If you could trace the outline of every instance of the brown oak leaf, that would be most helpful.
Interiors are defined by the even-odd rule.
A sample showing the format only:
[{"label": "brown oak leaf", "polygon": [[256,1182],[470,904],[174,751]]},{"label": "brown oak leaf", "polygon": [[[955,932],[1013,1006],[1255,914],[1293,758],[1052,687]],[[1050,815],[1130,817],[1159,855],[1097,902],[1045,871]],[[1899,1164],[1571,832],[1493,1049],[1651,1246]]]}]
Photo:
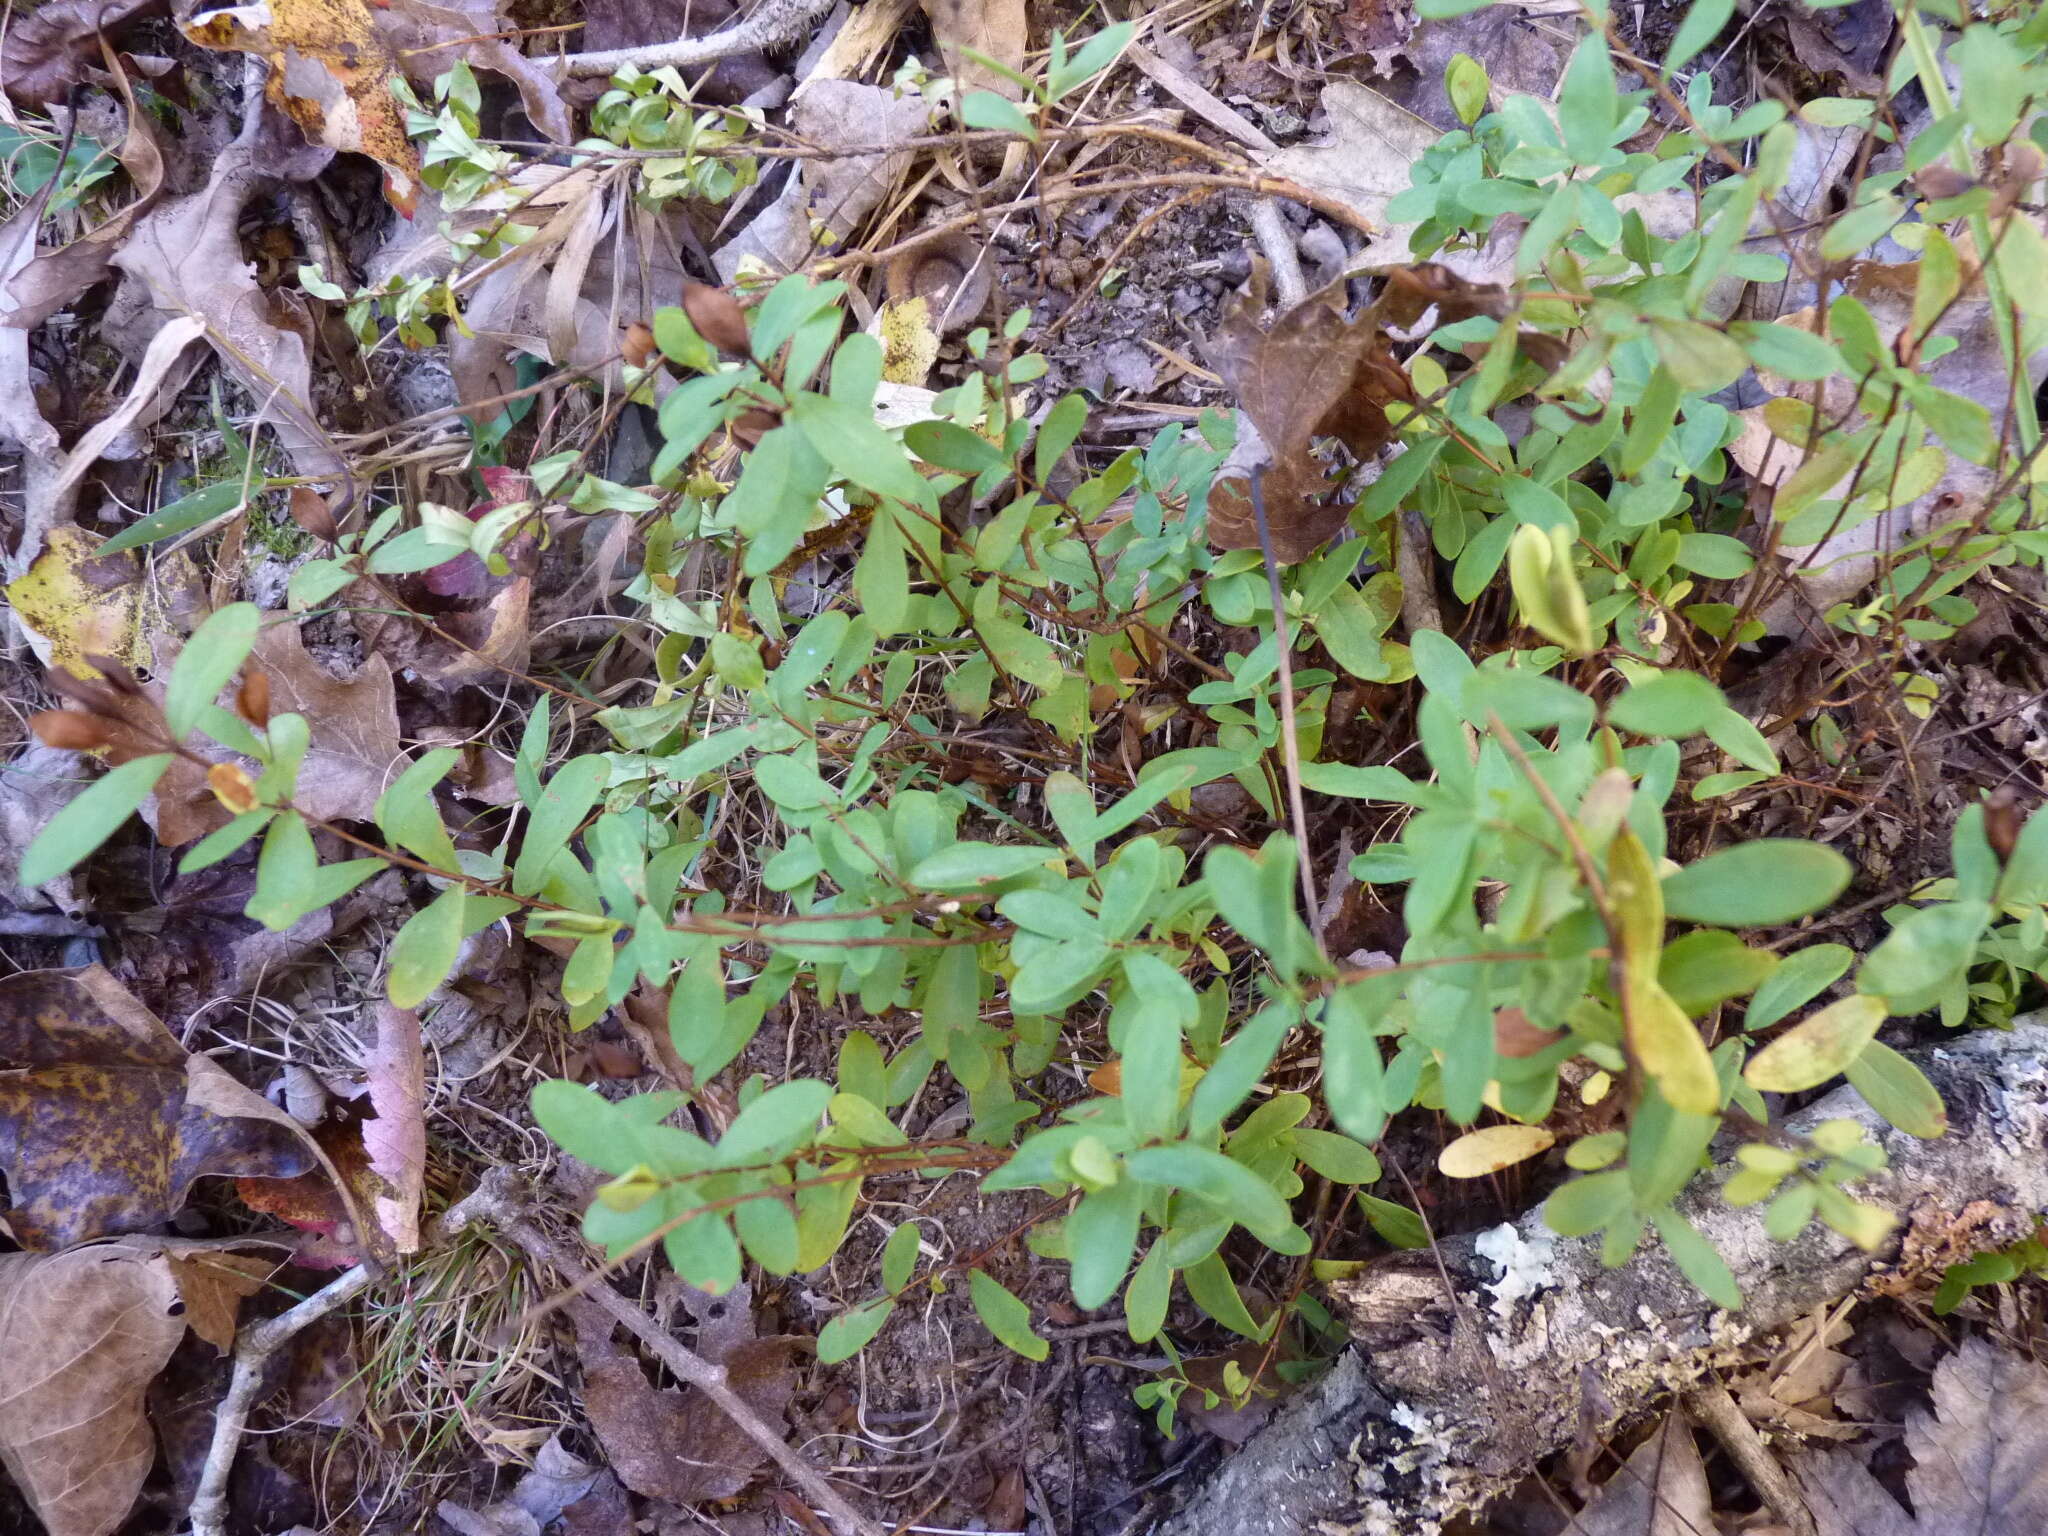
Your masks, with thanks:
[{"label": "brown oak leaf", "polygon": [[162,8],[161,0],[55,0],[12,15],[0,45],[0,78],[9,97],[26,107],[62,103],[85,70],[101,61],[100,33],[115,34],[125,25]]},{"label": "brown oak leaf", "polygon": [[[1335,284],[1281,314],[1267,329],[1252,318],[1263,303],[1262,284],[1255,284],[1249,298],[1235,306],[1206,345],[1208,355],[1268,448],[1271,467],[1262,479],[1262,498],[1277,560],[1287,564],[1306,558],[1343,527],[1349,507],[1327,501],[1328,479],[1310,449],[1316,437],[1337,437],[1360,462],[1370,461],[1394,436],[1384,411],[1388,402],[1409,397],[1409,385],[1372,310],[1350,319],[1343,314],[1341,288]],[[1249,490],[1233,480],[1212,493],[1209,521],[1210,541],[1222,550],[1259,547]]]}]

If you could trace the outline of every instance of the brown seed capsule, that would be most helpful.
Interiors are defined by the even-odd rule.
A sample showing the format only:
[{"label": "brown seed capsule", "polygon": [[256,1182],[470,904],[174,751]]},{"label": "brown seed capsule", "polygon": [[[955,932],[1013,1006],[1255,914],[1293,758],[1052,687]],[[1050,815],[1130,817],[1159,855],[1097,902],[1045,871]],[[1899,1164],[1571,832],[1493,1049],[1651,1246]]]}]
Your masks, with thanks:
[{"label": "brown seed capsule", "polygon": [[51,670],[48,680],[53,691],[92,714],[116,717],[120,715],[120,699],[112,690],[99,681],[84,679],[65,668]]},{"label": "brown seed capsule", "polygon": [[636,322],[626,326],[621,344],[622,355],[629,365],[637,368],[645,366],[655,350],[655,341],[653,333],[646,325]]},{"label": "brown seed capsule", "polygon": [[1973,178],[1951,166],[1943,164],[1934,164],[1922,168],[1913,175],[1914,186],[1923,197],[1940,200],[1956,197],[1968,191],[1977,184]]},{"label": "brown seed capsule", "polygon": [[2020,812],[2016,794],[2009,786],[2001,786],[1987,798],[1984,808],[1985,817],[1984,824],[1987,840],[2002,863],[2010,859],[2019,839],[2024,819]]},{"label": "brown seed capsule", "polygon": [[271,709],[270,686],[266,673],[251,664],[246,670],[236,698],[236,707],[239,714],[252,725],[267,726]]},{"label": "brown seed capsule", "polygon": [[726,290],[699,283],[685,281],[681,305],[698,333],[718,349],[736,356],[745,356],[749,349],[749,339],[744,310]]},{"label": "brown seed capsule", "polygon": [[332,542],[339,531],[324,497],[311,487],[302,485],[291,488],[289,507],[292,518],[308,534],[324,542]]},{"label": "brown seed capsule", "polygon": [[106,746],[111,737],[106,723],[92,715],[70,710],[41,711],[31,717],[30,726],[40,741],[50,747],[69,750],[91,750]]}]

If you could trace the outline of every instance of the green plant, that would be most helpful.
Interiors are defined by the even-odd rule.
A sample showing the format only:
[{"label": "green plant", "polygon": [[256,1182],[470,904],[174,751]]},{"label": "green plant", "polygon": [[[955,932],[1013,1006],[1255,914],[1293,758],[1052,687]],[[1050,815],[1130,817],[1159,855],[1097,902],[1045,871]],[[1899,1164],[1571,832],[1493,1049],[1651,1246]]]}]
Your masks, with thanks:
[{"label": "green plant", "polygon": [[1932,1304],[1933,1310],[1938,1317],[1951,1314],[1978,1288],[2011,1283],[2028,1275],[2048,1275],[2048,1233],[2048,1229],[2037,1228],[2035,1232],[2005,1248],[1979,1254],[1970,1259],[1946,1268]]},{"label": "green plant", "polygon": [[[1819,842],[1765,837],[1698,851],[1672,833],[1698,802],[1779,782],[1779,753],[1716,681],[1764,608],[1727,480],[1738,421],[1713,395],[1749,371],[1843,389],[1838,408],[1778,412],[1803,461],[1776,489],[1765,540],[1799,545],[1884,514],[1957,453],[1994,472],[1985,496],[1888,550],[1874,597],[1833,615],[1854,676],[1882,687],[1963,616],[1955,586],[1989,564],[2036,559],[2025,392],[1996,431],[1988,406],[1927,383],[1928,326],[1965,288],[1959,244],[1915,212],[1978,219],[2030,250],[1986,184],[1913,210],[1875,176],[1820,244],[1822,260],[1918,227],[1914,324],[1889,343],[1857,297],[1836,299],[1827,328],[1725,319],[1712,298],[1727,279],[1782,277],[1786,259],[1744,247],[1788,173],[1795,135],[1776,102],[1733,113],[1695,75],[1655,150],[1630,149],[1664,80],[1621,92],[1609,39],[1596,28],[1568,70],[1556,117],[1522,96],[1486,113],[1484,71],[1453,65],[1467,128],[1444,138],[1396,205],[1421,258],[1480,243],[1524,217],[1509,285],[1444,284],[1457,303],[1381,398],[1393,458],[1338,515],[1358,536],[1286,564],[1205,537],[1233,426],[1217,414],[1068,473],[1091,408],[1078,393],[1023,409],[1046,360],[1018,349],[1029,314],[967,338],[975,369],[900,429],[877,421],[880,345],[849,327],[842,284],[784,277],[749,309],[709,288],[652,317],[653,340],[680,380],[661,401],[653,494],[583,475],[576,453],[529,465],[537,497],[641,519],[637,599],[660,636],[649,697],[584,716],[542,697],[517,751],[518,808],[458,850],[435,795],[456,754],[422,752],[377,805],[378,839],[309,823],[290,800],[306,722],[241,717],[215,704],[255,641],[254,610],[227,608],[192,637],[170,677],[158,750],[116,767],[52,823],[24,861],[24,880],[49,879],[95,848],[200,732],[241,759],[208,769],[235,821],[186,855],[196,869],[261,836],[250,916],[282,929],[390,862],[430,896],[392,943],[389,993],[411,1007],[444,981],[466,935],[503,918],[573,947],[559,984],[572,1026],[587,1026],[641,985],[668,994],[670,1043],[697,1083],[740,1072],[736,1115],[714,1140],[673,1125],[679,1091],[613,1101],[568,1082],[536,1089],[534,1114],[560,1146],[607,1174],[584,1229],[615,1258],[656,1245],[693,1285],[813,1270],[837,1254],[868,1180],[954,1171],[1042,1199],[1031,1246],[1066,1263],[1081,1306],[1122,1305],[1134,1340],[1160,1337],[1177,1287],[1224,1328],[1270,1343],[1289,1314],[1320,1321],[1301,1288],[1255,1313],[1235,1279],[1254,1244],[1314,1270],[1301,1196],[1376,1184],[1388,1118],[1421,1104],[1470,1129],[1446,1150],[1444,1170],[1482,1170],[1542,1151],[1565,1083],[1586,1109],[1546,1218],[1624,1263],[1651,1234],[1714,1301],[1741,1304],[1727,1265],[1674,1205],[1725,1127],[1745,1140],[1725,1194],[1787,1240],[1815,1219],[1872,1248],[1892,1219],[1849,1192],[1885,1160],[1852,1121],[1789,1135],[1765,1100],[1846,1078],[1901,1131],[1940,1135],[1941,1102],[1909,1060],[1874,1039],[1888,1016],[1969,1013],[1968,973],[1996,916],[2034,953],[2048,912],[2048,817],[2035,816],[2002,858],[1973,810],[1955,829],[1953,875],[1861,962],[1841,943],[1770,949],[1744,937],[1825,911],[1852,879],[1848,860]],[[413,573],[468,551],[490,560],[537,509],[522,502],[474,522],[444,507],[383,508],[293,578],[294,608],[322,606],[358,576]],[[1324,952],[1298,805],[1369,805],[1382,832],[1348,869],[1400,911],[1406,936],[1395,964],[1354,972]],[[1462,601],[1499,594],[1471,646],[1400,618],[1402,512],[1418,514]],[[915,1025],[845,1031],[832,1068],[774,1081],[751,1050],[770,1010],[795,994],[810,1008]],[[914,1289],[954,1282],[904,1225],[883,1246],[875,1289],[823,1330],[824,1360],[860,1350]],[[1420,754],[1406,771],[1337,753],[1339,699],[1406,685]],[[625,86],[608,111],[627,137],[680,135],[685,183],[719,158],[673,89]],[[1028,791],[953,773],[947,716],[1010,726],[1035,764]],[[1999,149],[2020,122],[1976,104],[1941,114],[1907,158]],[[1022,1354],[1044,1354],[1028,1304],[972,1259],[967,1290],[990,1333]],[[1970,22],[1956,47],[2030,80],[2042,26]],[[957,1137],[913,1139],[904,1112],[941,1072],[971,1111]],[[1122,45],[1112,33],[1055,58],[1033,101],[1056,101]],[[2005,264],[2006,321],[2030,334],[2041,312],[2031,258]],[[1699,224],[1657,236],[1634,198],[1698,194]],[[1249,836],[1202,813],[1195,792],[1228,782],[1247,796]],[[790,579],[802,564],[858,547],[829,597]],[[1261,537],[1313,499],[1251,489]],[[966,120],[1035,135],[1044,124],[969,96]],[[1421,1240],[1414,1212],[1366,1197],[1390,1241]],[[1086,1095],[1051,1067],[1063,1056],[1115,1069]],[[1712,35],[1725,4],[1686,24],[1667,73]],[[759,812],[743,845],[712,806],[739,795]],[[335,832],[368,856],[322,866],[313,832]],[[1391,298],[1330,337],[1397,324]],[[1097,741],[1111,718],[1136,732],[1124,755]],[[1535,401],[1519,437],[1497,419],[1513,400]],[[1183,1386],[1146,1388],[1169,1421]],[[1319,411],[1293,446],[1322,454]],[[1786,1024],[1853,971],[1851,990]],[[702,554],[725,579],[687,586]],[[1534,1048],[1501,1048],[1510,1017]]]}]

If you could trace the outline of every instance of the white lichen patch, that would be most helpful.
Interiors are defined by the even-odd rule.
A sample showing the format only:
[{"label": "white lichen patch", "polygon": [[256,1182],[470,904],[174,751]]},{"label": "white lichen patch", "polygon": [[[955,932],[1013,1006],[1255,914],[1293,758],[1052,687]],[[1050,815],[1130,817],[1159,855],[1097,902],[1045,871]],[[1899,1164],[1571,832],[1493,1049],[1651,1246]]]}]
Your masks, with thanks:
[{"label": "white lichen patch", "polygon": [[1551,1233],[1533,1225],[1527,1235],[1513,1223],[1504,1223],[1479,1235],[1475,1241],[1475,1252],[1491,1261],[1501,1272],[1498,1278],[1484,1284],[1492,1297],[1491,1310],[1504,1321],[1512,1316],[1517,1302],[1556,1284],[1551,1267],[1557,1246]]}]

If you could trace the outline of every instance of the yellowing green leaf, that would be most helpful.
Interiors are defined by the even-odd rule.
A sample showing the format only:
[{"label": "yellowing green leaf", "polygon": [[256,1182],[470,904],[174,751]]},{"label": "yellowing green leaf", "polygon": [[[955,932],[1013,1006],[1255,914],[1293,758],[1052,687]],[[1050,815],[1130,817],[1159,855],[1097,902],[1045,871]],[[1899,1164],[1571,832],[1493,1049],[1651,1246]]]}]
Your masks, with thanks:
[{"label": "yellowing green leaf", "polygon": [[1631,984],[1626,1023],[1631,1052],[1639,1066],[1656,1080],[1663,1095],[1673,1108],[1689,1114],[1711,1115],[1721,1107],[1719,1078],[1699,1031],[1662,987],[1651,979]]},{"label": "yellowing green leaf", "polygon": [[1468,1131],[1445,1146],[1438,1159],[1439,1171],[1449,1178],[1466,1179],[1483,1177],[1538,1155],[1555,1144],[1555,1136],[1543,1126],[1504,1124]]},{"label": "yellowing green leaf", "polygon": [[1889,1012],[1883,998],[1855,993],[1817,1011],[1758,1052],[1745,1067],[1744,1076],[1751,1086],[1766,1092],[1796,1092],[1811,1088],[1843,1072],[1872,1040]]}]

